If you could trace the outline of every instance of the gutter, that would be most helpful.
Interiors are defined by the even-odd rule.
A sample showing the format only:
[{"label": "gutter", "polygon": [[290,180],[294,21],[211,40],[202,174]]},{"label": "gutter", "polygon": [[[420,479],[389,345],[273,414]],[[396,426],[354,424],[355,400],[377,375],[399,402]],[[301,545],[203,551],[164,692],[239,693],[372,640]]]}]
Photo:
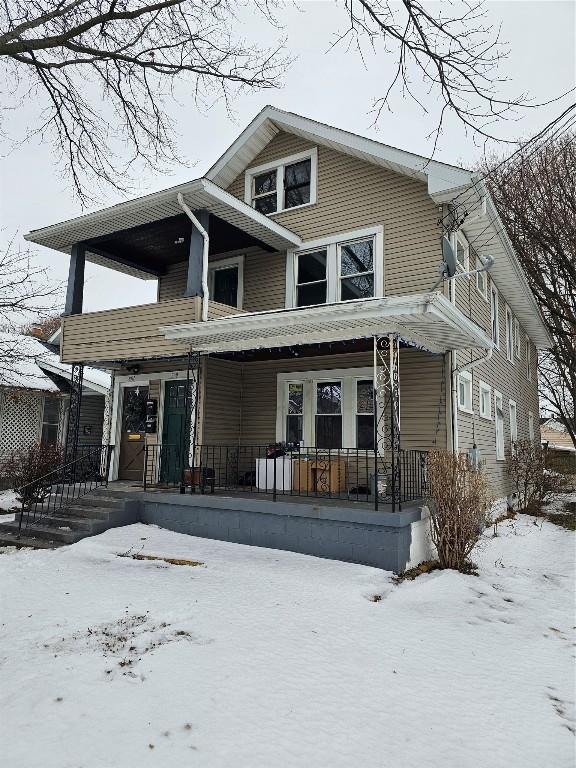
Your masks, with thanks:
[{"label": "gutter", "polygon": [[202,321],[205,322],[208,320],[208,305],[209,301],[208,284],[208,265],[209,237],[208,233],[202,226],[191,210],[185,202],[182,193],[178,191],[177,199],[180,206],[200,233],[203,238],[202,276],[201,280],[203,293],[202,300]]}]

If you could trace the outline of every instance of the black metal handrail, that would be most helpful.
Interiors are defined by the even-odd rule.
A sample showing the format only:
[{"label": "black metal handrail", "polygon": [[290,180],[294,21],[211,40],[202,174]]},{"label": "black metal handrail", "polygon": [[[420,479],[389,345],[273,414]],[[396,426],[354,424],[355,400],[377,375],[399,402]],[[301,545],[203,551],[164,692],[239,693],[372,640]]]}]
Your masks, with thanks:
[{"label": "black metal handrail", "polygon": [[75,500],[108,483],[109,467],[113,446],[100,446],[95,449],[91,447],[89,451],[81,447],[77,449],[82,454],[71,461],[63,464],[46,474],[17,489],[17,494],[21,501],[18,535],[29,526],[57,513],[61,509],[72,504]]},{"label": "black metal handrail", "polygon": [[400,508],[401,503],[423,498],[426,490],[426,450],[401,450],[395,455],[399,465],[399,473],[391,470],[391,457],[386,453],[378,454],[372,449],[299,447],[273,459],[270,445],[212,445],[200,444],[195,446],[193,467],[187,455],[183,460],[181,448],[176,445],[146,445],[143,482],[144,489],[154,486],[212,493],[216,490],[237,493],[264,494],[275,500],[280,497],[306,497],[370,503],[377,509],[379,504],[391,504],[393,509]]}]

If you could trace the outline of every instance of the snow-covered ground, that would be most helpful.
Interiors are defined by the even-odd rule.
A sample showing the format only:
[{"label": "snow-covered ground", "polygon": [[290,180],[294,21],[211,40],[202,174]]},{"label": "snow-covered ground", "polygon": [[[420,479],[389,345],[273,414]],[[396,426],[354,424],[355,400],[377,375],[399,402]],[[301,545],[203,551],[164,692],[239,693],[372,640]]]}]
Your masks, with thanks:
[{"label": "snow-covered ground", "polygon": [[15,516],[11,510],[15,510],[19,506],[16,493],[12,490],[0,491],[0,522],[6,522],[13,521]]},{"label": "snow-covered ground", "polygon": [[[480,577],[438,571],[395,585],[390,574],[373,568],[185,536],[140,524],[122,528],[59,550],[1,555],[0,739],[2,765],[21,768],[107,768],[194,766],[214,768],[382,768],[386,766],[444,768],[572,768],[574,755],[573,648],[570,637],[574,604],[574,534],[526,515],[499,525],[496,539],[488,532],[477,559]],[[117,554],[142,548],[145,554],[202,561],[202,566],[170,565],[160,560],[134,560]]]}]

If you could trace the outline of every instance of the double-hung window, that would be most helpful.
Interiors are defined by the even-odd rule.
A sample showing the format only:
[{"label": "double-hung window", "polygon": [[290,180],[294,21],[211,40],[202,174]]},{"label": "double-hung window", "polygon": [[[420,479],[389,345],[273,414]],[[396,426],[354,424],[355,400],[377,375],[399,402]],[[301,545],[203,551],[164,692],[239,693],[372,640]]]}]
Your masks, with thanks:
[{"label": "double-hung window", "polygon": [[460,410],[471,413],[472,411],[472,374],[468,371],[464,371],[458,375],[458,405]]},{"label": "double-hung window", "polygon": [[514,360],[514,353],[513,330],[513,317],[510,308],[506,305],[506,353],[508,361],[513,362]]},{"label": "double-hung window", "polygon": [[367,368],[353,369],[335,369],[324,371],[312,371],[293,374],[284,373],[278,374],[277,439],[291,443],[299,443],[306,447],[328,450],[344,448],[356,448],[369,451],[374,449],[375,415],[375,404],[372,371]]},{"label": "double-hung window", "polygon": [[345,300],[374,297],[374,238],[370,237],[338,245],[339,287],[339,300]]},{"label": "double-hung window", "polygon": [[495,414],[495,427],[496,449],[496,460],[504,460],[505,456],[504,437],[504,422],[503,399],[502,394],[496,391],[494,392]]},{"label": "double-hung window", "polygon": [[326,303],[327,299],[327,250],[320,250],[297,253],[296,258],[296,306],[305,306]]},{"label": "double-hung window", "polygon": [[520,329],[520,325],[518,320],[515,316],[514,321],[514,349],[516,358],[519,359],[521,358],[521,346]]},{"label": "double-hung window", "polygon": [[513,449],[515,444],[518,440],[517,415],[517,405],[515,401],[509,399],[509,408],[510,430],[510,440],[511,446]]},{"label": "double-hung window", "polygon": [[382,227],[376,227],[343,234],[305,244],[301,250],[289,253],[287,275],[287,307],[302,307],[319,304],[364,299],[383,295],[383,266]]},{"label": "double-hung window", "polygon": [[245,201],[258,211],[266,215],[272,214],[310,204],[316,202],[317,170],[317,148],[311,150],[245,170]]},{"label": "double-hung window", "polygon": [[493,284],[491,287],[491,330],[492,340],[496,347],[499,347],[499,300],[498,291]]},{"label": "double-hung window", "polygon": [[480,381],[479,384],[479,414],[482,419],[492,420],[492,408],[491,387],[484,382]]},{"label": "double-hung window", "polygon": [[531,362],[531,348],[529,336],[525,336],[525,344],[526,366],[526,373],[528,381],[531,381],[532,377]]},{"label": "double-hung window", "polygon": [[469,245],[465,237],[461,232],[457,232],[455,238],[455,251],[458,268],[463,272],[468,272],[469,268]]}]

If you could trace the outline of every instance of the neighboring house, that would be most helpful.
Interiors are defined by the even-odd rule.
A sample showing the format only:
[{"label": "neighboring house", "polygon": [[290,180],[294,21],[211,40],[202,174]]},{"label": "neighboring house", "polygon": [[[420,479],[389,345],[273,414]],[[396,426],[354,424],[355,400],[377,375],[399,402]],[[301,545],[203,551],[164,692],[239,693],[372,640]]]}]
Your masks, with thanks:
[{"label": "neighboring house", "polygon": [[546,452],[547,460],[554,462],[560,462],[576,469],[576,448],[565,426],[554,419],[550,418],[542,421],[540,428],[541,443]]},{"label": "neighboring house", "polygon": [[[19,356],[19,360],[0,372],[0,461],[4,460],[17,451],[25,449],[34,443],[63,444],[67,425],[71,367],[65,364],[37,338],[3,333],[2,344],[12,346]],[[79,445],[99,445],[102,441],[103,420],[105,396],[110,387],[110,375],[106,372],[85,367],[84,372],[84,388],[80,416]],[[1,483],[8,479],[0,478]]]},{"label": "neighboring house", "polygon": [[[266,445],[277,442],[301,443],[304,458],[275,480],[281,493],[375,500],[375,465],[385,500],[405,502],[424,494],[422,452],[441,447],[466,452],[477,446],[496,497],[509,493],[504,456],[512,440],[537,437],[538,399],[536,376],[537,350],[548,347],[551,340],[530,288],[484,184],[467,170],[431,160],[267,106],[202,178],[30,233],[28,240],[71,255],[66,312],[62,325],[61,356],[65,364],[91,364],[114,370],[111,479],[169,483],[181,477],[182,446],[194,456],[183,463],[203,466],[190,479],[228,490],[271,490],[270,480],[261,476]],[[158,283],[158,299],[153,304],[82,314],[84,260]],[[449,236],[462,276],[437,285],[444,235]],[[468,276],[488,255],[494,258],[494,268]],[[192,397],[186,403],[186,378],[192,380]],[[196,354],[200,353],[196,399]]]}]

